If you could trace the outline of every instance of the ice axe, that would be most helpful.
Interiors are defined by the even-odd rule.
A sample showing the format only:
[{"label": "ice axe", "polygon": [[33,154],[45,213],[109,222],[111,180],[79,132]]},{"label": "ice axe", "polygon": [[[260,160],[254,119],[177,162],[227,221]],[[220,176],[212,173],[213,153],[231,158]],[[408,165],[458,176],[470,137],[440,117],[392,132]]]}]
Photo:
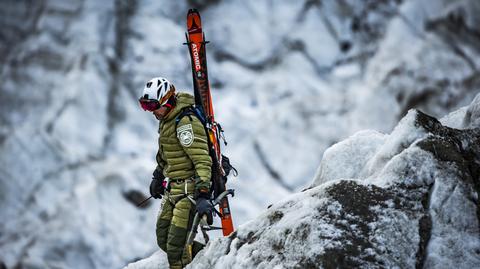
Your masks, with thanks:
[{"label": "ice axe", "polygon": [[[197,230],[200,223],[200,228],[202,233],[205,239],[205,243],[208,243],[209,237],[206,232],[212,230],[220,230],[223,228],[208,225],[207,221],[207,217],[205,215],[201,217],[199,216],[198,211],[194,217],[192,227],[188,235],[186,243],[186,248],[191,259],[193,259],[192,250],[193,246],[193,242],[197,234]],[[214,207],[220,203],[222,199],[228,195],[234,196],[234,189],[228,189],[220,194],[214,201],[210,201],[215,211],[219,214],[217,210]]]},{"label": "ice axe", "polygon": [[146,202],[154,196],[149,196],[149,197],[145,199],[138,204],[137,203],[137,207],[140,207]]}]

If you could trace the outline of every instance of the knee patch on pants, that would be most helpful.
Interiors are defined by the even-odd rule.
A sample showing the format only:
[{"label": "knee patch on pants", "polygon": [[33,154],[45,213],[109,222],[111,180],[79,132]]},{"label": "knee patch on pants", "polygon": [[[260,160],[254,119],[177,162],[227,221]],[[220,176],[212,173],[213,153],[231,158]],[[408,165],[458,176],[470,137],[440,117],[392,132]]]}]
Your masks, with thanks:
[{"label": "knee patch on pants", "polygon": [[167,246],[167,253],[168,259],[170,263],[173,262],[177,261],[181,259],[184,252],[185,244],[187,236],[188,230],[184,228],[180,228],[175,226],[176,225],[172,225],[169,232]]},{"label": "knee patch on pants", "polygon": [[170,220],[162,219],[159,218],[157,221],[156,228],[157,245],[164,251],[167,252],[167,241],[168,233],[170,225]]},{"label": "knee patch on pants", "polygon": [[165,246],[165,239],[166,241],[166,250],[168,258],[170,264],[181,262],[186,265],[190,262],[182,256],[188,256],[185,249],[186,239],[193,220],[193,206],[191,202],[187,197],[178,201],[173,208],[170,221],[168,224],[168,234],[164,237],[164,232],[167,225],[161,217],[157,223],[157,226],[161,232],[156,234],[163,237],[161,238],[156,238],[160,245]]}]

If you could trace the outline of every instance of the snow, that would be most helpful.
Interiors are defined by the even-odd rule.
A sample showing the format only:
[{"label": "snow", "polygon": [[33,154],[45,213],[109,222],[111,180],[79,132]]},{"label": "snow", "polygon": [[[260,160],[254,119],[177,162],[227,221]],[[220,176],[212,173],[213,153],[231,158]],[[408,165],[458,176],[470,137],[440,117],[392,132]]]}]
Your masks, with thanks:
[{"label": "snow", "polygon": [[[433,229],[428,248],[429,255],[427,256],[426,265],[431,268],[447,268],[458,267],[458,260],[462,260],[461,268],[473,268],[479,265],[480,259],[478,252],[480,248],[480,243],[478,237],[480,231],[476,214],[477,206],[469,197],[473,191],[467,186],[453,182],[448,178],[455,178],[454,171],[453,174],[441,177],[438,177],[432,191],[432,198],[430,202],[430,211],[433,221]],[[466,215],[465,212],[473,212]],[[457,232],[452,233],[452,230]]]},{"label": "snow", "polygon": [[472,102],[468,108],[465,114],[463,125],[468,128],[476,128],[480,127],[480,94],[478,94]]},{"label": "snow", "polygon": [[469,106],[466,106],[459,109],[444,116],[444,117],[440,119],[440,122],[444,125],[452,128],[461,129],[464,127],[464,118],[465,118],[468,107]]},{"label": "snow", "polygon": [[[205,252],[200,253],[201,257],[195,261],[192,265],[187,268],[215,268],[248,268],[259,257],[266,257],[270,255],[271,248],[275,243],[283,240],[288,241],[288,238],[283,238],[287,235],[295,237],[297,231],[288,229],[296,226],[300,223],[309,223],[309,212],[320,206],[327,206],[326,199],[319,200],[307,195],[310,191],[305,194],[290,196],[288,200],[281,202],[294,206],[288,207],[274,206],[259,216],[254,220],[244,224],[239,227],[237,237],[230,242],[228,238],[224,238],[218,239],[211,243]],[[313,242],[304,242],[312,248],[306,250],[297,244],[289,244],[285,242],[286,247],[285,252],[293,253],[297,252],[317,253],[322,249],[328,246],[323,244],[321,238],[330,237],[334,237],[338,231],[331,225],[326,223],[317,227],[308,237]],[[292,267],[299,261],[294,258],[285,260],[279,260],[277,256],[272,258],[258,260],[257,268],[270,268],[281,263],[284,268]],[[269,229],[268,237],[263,237],[260,244],[252,244],[241,242],[240,238],[249,238],[254,241],[255,235],[264,229]],[[221,249],[226,249],[226,244],[233,246],[244,244],[242,248],[238,249],[232,248],[230,252],[226,255],[216,250]],[[280,219],[275,225],[271,225],[269,218],[275,218],[277,213]],[[338,205],[329,204],[328,209],[334,213],[337,211]],[[208,261],[216,261],[214,267]],[[208,259],[202,259],[202,257],[208,257]]]},{"label": "snow", "polygon": [[372,130],[367,130],[358,132],[345,140],[334,145],[325,151],[321,164],[314,179],[312,186],[317,186],[323,183],[334,179],[365,178],[378,174],[390,159],[399,153],[416,140],[426,136],[425,132],[415,126],[416,111],[411,110],[399,123],[389,135],[382,134]]},{"label": "snow", "polygon": [[324,152],[321,164],[314,178],[312,186],[318,186],[325,182],[336,179],[362,178],[361,174],[368,160],[372,159],[373,155],[377,152],[379,147],[385,143],[386,135],[377,132],[372,130],[364,130],[356,133],[350,137],[336,144],[329,148]]},{"label": "snow", "polygon": [[159,250],[153,254],[149,257],[133,263],[128,264],[125,268],[126,269],[148,269],[152,268],[161,269],[169,269],[167,257],[165,253],[163,251]]},{"label": "snow", "polygon": [[478,94],[469,105],[461,108],[456,111],[450,113],[443,117],[440,121],[443,125],[458,129],[472,128],[476,128],[480,127],[480,98],[480,94]]},{"label": "snow", "polygon": [[415,120],[417,112],[412,109],[398,124],[394,129],[384,144],[380,147],[376,153],[367,163],[365,168],[368,172],[367,171],[368,175],[375,175],[375,173],[385,166],[387,161],[405,149],[409,145],[413,143],[418,139],[426,135],[424,130],[418,128],[415,124]]}]

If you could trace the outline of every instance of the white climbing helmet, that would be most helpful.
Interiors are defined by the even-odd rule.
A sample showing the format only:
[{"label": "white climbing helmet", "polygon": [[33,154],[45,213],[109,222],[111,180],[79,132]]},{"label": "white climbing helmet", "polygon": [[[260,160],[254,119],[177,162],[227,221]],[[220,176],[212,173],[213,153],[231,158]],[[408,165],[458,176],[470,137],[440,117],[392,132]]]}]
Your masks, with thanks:
[{"label": "white climbing helmet", "polygon": [[157,100],[160,104],[160,106],[165,105],[170,97],[175,93],[175,87],[167,79],[160,77],[156,77],[146,82],[141,99],[153,99]]}]

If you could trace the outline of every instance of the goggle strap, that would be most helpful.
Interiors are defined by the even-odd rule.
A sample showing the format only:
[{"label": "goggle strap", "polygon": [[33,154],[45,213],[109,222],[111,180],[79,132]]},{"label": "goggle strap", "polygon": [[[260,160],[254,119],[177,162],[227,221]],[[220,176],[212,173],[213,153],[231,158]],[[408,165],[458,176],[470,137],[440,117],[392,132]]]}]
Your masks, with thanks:
[{"label": "goggle strap", "polygon": [[171,92],[167,93],[168,94],[164,96],[159,102],[161,105],[165,105],[174,94],[174,91],[169,91]]}]

